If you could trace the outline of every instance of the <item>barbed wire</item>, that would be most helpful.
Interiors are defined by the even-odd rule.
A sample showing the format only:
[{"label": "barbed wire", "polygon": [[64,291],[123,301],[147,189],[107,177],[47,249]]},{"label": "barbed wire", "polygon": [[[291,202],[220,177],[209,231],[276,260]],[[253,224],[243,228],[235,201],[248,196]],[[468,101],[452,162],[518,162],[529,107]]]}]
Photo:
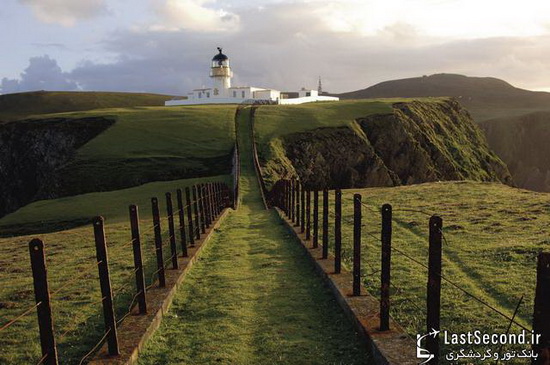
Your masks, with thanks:
[{"label": "barbed wire", "polygon": [[30,307],[19,315],[13,319],[9,321],[0,328],[0,332],[10,327],[17,322],[26,316],[36,308],[42,304],[42,301],[41,301]]},{"label": "barbed wire", "polygon": [[136,268],[133,270],[122,280],[120,281],[125,282],[127,282],[120,287],[115,290],[113,290],[113,296],[115,299],[115,301],[118,294],[119,294],[125,289],[134,284],[135,283],[132,283],[131,279],[139,270],[139,268]]},{"label": "barbed wire", "polygon": [[[74,331],[76,326],[81,322],[84,320],[80,317],[75,317],[73,321],[72,321],[66,326],[68,327],[65,331],[61,333],[57,339],[57,342],[62,342],[66,337],[69,333]],[[93,305],[102,303],[107,297],[108,296],[105,296],[100,298],[100,300],[90,301],[91,302],[87,305]]]},{"label": "barbed wire", "polygon": [[39,360],[37,364],[38,365],[39,365],[43,364],[46,359],[48,358],[49,354],[50,353],[47,353],[43,355]]},{"label": "barbed wire", "polygon": [[102,344],[107,337],[111,331],[111,328],[109,328],[102,337],[90,351],[80,360],[79,365],[82,365],[87,358],[94,352],[96,351],[98,347]]},{"label": "barbed wire", "polygon": [[52,292],[50,295],[52,298],[54,297],[60,292],[68,287],[72,286],[73,285],[78,281],[82,279],[86,276],[90,274],[90,272],[96,268],[99,264],[103,263],[103,260],[96,261],[95,265],[90,265],[90,267],[84,271],[78,276],[70,280],[64,284],[59,288]]},{"label": "barbed wire", "polygon": [[126,318],[131,314],[132,308],[138,296],[142,294],[142,292],[141,290],[135,294],[130,302],[127,313],[120,318],[120,319],[116,321],[116,326],[118,327],[123,321]]}]

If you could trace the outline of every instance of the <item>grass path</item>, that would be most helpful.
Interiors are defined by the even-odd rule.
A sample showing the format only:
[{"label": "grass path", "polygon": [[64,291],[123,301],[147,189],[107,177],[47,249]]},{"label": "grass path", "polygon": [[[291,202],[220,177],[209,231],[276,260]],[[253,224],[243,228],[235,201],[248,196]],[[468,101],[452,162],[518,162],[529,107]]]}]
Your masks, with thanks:
[{"label": "grass path", "polygon": [[250,139],[247,134],[248,110],[240,118],[239,140],[241,148],[241,189],[242,203],[238,210],[230,213],[179,290],[171,309],[158,331],[147,345],[140,359],[140,364],[208,364],[215,363],[238,364],[367,364],[367,354],[352,329],[351,324],[344,316],[331,295],[316,276],[306,257],[274,212],[263,209],[260,193],[252,163]]}]

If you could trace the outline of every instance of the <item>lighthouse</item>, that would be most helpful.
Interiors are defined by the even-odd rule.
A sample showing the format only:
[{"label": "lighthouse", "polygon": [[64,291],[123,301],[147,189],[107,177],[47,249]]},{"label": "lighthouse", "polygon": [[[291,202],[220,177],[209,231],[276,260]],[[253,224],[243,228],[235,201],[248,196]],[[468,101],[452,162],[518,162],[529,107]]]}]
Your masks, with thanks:
[{"label": "lighthouse", "polygon": [[210,74],[210,78],[212,78],[213,82],[213,97],[227,97],[229,94],[229,88],[231,88],[231,79],[233,76],[229,63],[229,59],[226,55],[222,53],[222,48],[218,47],[218,52],[212,59]]},{"label": "lighthouse", "polygon": [[[210,68],[210,77],[212,80],[212,87],[195,89],[186,95],[188,96],[184,99],[173,98],[175,99],[165,101],[165,106],[201,105],[199,104],[234,104],[249,103],[272,104],[299,104],[308,102],[325,101],[338,101],[340,98],[319,95],[317,90],[303,89],[297,92],[282,93],[277,90],[268,88],[247,86],[231,86],[231,80],[233,73],[230,67],[229,57],[222,53],[222,47],[217,47],[218,53],[212,58]],[[319,79],[319,91],[321,91],[321,84]],[[299,96],[288,96],[292,94]]]}]

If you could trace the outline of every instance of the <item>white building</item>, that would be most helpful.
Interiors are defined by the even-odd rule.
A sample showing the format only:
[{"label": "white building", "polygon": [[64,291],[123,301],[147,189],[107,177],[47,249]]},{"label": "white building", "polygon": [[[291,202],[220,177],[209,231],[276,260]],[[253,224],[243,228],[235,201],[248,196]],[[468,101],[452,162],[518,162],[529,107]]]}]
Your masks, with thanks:
[{"label": "white building", "polygon": [[298,93],[298,98],[289,98],[278,90],[245,86],[231,86],[231,78],[234,76],[229,63],[229,58],[222,53],[222,49],[218,47],[219,53],[215,55],[212,59],[210,71],[210,77],[212,80],[212,88],[207,88],[195,89],[187,95],[187,99],[175,99],[164,102],[166,106],[208,104],[222,104],[233,103],[237,104],[246,101],[260,101],[277,104],[298,104],[317,101],[338,101],[340,98],[319,95],[317,90],[302,89]]}]

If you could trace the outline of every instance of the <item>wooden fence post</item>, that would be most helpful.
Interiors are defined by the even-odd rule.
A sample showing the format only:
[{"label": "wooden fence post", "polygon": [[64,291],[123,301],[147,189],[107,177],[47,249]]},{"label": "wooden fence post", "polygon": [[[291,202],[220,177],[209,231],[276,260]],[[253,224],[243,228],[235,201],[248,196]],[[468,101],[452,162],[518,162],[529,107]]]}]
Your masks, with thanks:
[{"label": "wooden fence post", "polygon": [[165,287],[165,275],[163,254],[162,241],[161,229],[160,222],[160,215],[158,203],[158,199],[155,197],[151,198],[152,205],[153,223],[154,227],[155,247],[156,251],[157,271],[158,276],[159,280],[159,287]]},{"label": "wooden fence post", "polygon": [[288,180],[286,179],[284,180],[283,181],[283,205],[285,214],[287,217],[287,219],[289,215],[287,214],[289,213],[288,206]]},{"label": "wooden fence post", "polygon": [[306,193],[306,240],[310,240],[311,238],[311,190],[308,189]]},{"label": "wooden fence post", "polygon": [[302,183],[301,188],[301,192],[300,190],[301,195],[300,197],[301,203],[300,214],[301,212],[300,223],[300,232],[303,233],[305,232],[305,212],[306,214],[305,207],[305,187]]},{"label": "wooden fence post", "polygon": [[299,227],[300,225],[300,192],[301,186],[300,181],[298,181],[296,182],[295,197],[296,204],[295,209],[295,226]]},{"label": "wooden fence post", "polygon": [[40,337],[41,349],[44,361],[43,363],[49,365],[58,365],[58,360],[57,349],[54,334],[54,329],[52,313],[50,305],[50,297],[45,258],[44,245],[40,239],[33,239],[29,244],[29,249],[35,296]]},{"label": "wooden fence post", "polygon": [[185,209],[183,201],[183,194],[181,189],[177,189],[177,197],[178,215],[179,219],[180,239],[180,243],[182,247],[182,257],[188,257],[187,242],[186,232],[185,225]]},{"label": "wooden fence post", "polygon": [[209,226],[211,226],[214,220],[213,207],[213,200],[212,187],[211,183],[206,183],[205,185],[206,197],[206,202],[207,208],[206,207],[208,227]]},{"label": "wooden fence post", "polygon": [[93,219],[94,235],[95,239],[96,251],[101,292],[103,308],[103,312],[105,325],[105,333],[107,333],[108,353],[112,356],[119,355],[116,321],[114,312],[112,292],[108,264],[108,258],[104,227],[104,221],[103,217],[99,216]]},{"label": "wooden fence post", "polygon": [[212,187],[210,183],[206,183],[204,186],[206,190],[206,213],[208,216],[207,220],[209,228],[211,226],[214,221],[214,213],[212,207]]},{"label": "wooden fence post", "polygon": [[130,205],[129,210],[131,229],[133,253],[134,260],[137,300],[140,314],[146,314],[147,312],[145,281],[145,277],[143,267],[142,253],[141,246],[139,223],[139,216],[138,207],[135,205]]},{"label": "wooden fence post", "polygon": [[200,224],[201,232],[203,235],[206,231],[205,211],[204,196],[203,184],[198,184],[197,188],[198,196],[199,213],[200,219]]},{"label": "wooden fence post", "polygon": [[545,253],[541,252],[538,256],[537,271],[537,281],[534,305],[533,324],[533,330],[536,335],[541,335],[538,343],[532,346],[535,353],[539,355],[537,359],[533,364],[542,365],[546,365],[550,363],[550,253]]},{"label": "wooden fence post", "polygon": [[285,214],[286,216],[288,213],[286,202],[287,186],[287,179],[283,179],[278,181],[282,182],[281,183],[282,187],[278,198],[279,202],[279,206]]},{"label": "wooden fence post", "polygon": [[341,255],[342,247],[341,243],[342,237],[341,227],[342,211],[342,194],[340,189],[335,189],[335,229],[334,233],[335,237],[334,248],[334,269],[336,274],[339,274],[341,271]]},{"label": "wooden fence post", "polygon": [[217,183],[213,182],[215,183],[211,183],[212,199],[212,221],[215,222],[218,215],[218,198],[217,187]]},{"label": "wooden fence post", "polygon": [[290,220],[292,217],[292,200],[291,196],[292,192],[292,180],[287,180],[287,195],[286,199],[287,211],[287,216]]},{"label": "wooden fence post", "polygon": [[322,259],[328,259],[328,232],[329,216],[328,212],[329,200],[328,202],[329,197],[328,190],[325,188],[323,191],[323,208],[322,215],[323,213],[322,222]]},{"label": "wooden fence post", "polygon": [[216,184],[214,183],[210,183],[211,199],[212,215],[211,213],[212,222],[215,222],[218,214],[217,207],[217,195]]},{"label": "wooden fence post", "polygon": [[389,323],[390,315],[390,291],[391,269],[391,249],[392,227],[392,206],[389,204],[384,204],[381,211],[382,215],[382,219],[381,242],[382,246],[381,251],[381,286],[380,293],[381,297],[380,304],[380,331],[386,331],[390,329]]},{"label": "wooden fence post", "polygon": [[318,220],[319,210],[319,194],[318,190],[314,190],[314,196],[313,201],[314,199],[313,210],[313,243],[312,247],[314,248],[318,248],[318,224],[319,218]]},{"label": "wooden fence post", "polygon": [[194,247],[194,241],[195,235],[193,223],[192,208],[192,204],[190,192],[190,188],[186,186],[185,191],[186,196],[187,216],[188,223],[189,239],[189,243],[190,247]]},{"label": "wooden fence post", "polygon": [[203,185],[202,183],[202,192],[204,208],[205,225],[207,230],[210,227],[211,221],[210,217],[209,200],[208,183],[204,183]]},{"label": "wooden fence post", "polygon": [[195,228],[193,232],[193,235],[194,233],[196,239],[199,240],[200,238],[200,227],[199,218],[200,212],[199,214],[198,195],[198,190],[196,185],[193,185],[192,188],[193,203],[195,219]]},{"label": "wooden fence post", "polygon": [[175,228],[173,211],[173,207],[171,193],[168,192],[164,195],[166,196],[167,214],[169,230],[169,237],[171,254],[172,268],[174,269],[178,269],[177,251],[176,240]]},{"label": "wooden fence post", "polygon": [[216,185],[216,193],[217,201],[216,199],[217,207],[217,216],[218,216],[222,213],[223,209],[222,196],[222,185],[219,181]]},{"label": "wooden fence post", "polygon": [[295,220],[295,179],[292,179],[291,182],[290,201],[290,208],[291,220],[294,224]]},{"label": "wooden fence post", "polygon": [[353,295],[357,296],[361,295],[361,226],[362,222],[361,201],[361,194],[354,194],[354,234],[353,241],[354,245],[353,266]]},{"label": "wooden fence post", "polygon": [[[433,330],[440,331],[440,313],[441,291],[442,254],[442,219],[437,216],[431,216],[429,223],[429,262],[427,290],[427,333]],[[439,341],[438,337],[428,336],[426,339],[426,349],[435,356],[428,364],[438,364],[440,351],[439,346]]]}]

